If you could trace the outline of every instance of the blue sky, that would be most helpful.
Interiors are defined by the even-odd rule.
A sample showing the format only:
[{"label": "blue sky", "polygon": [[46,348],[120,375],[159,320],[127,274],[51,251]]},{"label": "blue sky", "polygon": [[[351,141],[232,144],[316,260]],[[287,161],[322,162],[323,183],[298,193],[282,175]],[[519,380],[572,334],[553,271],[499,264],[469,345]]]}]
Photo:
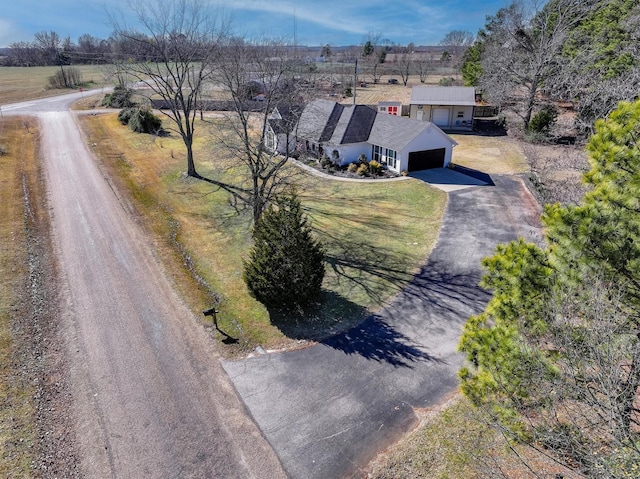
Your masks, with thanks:
[{"label": "blue sky", "polygon": [[[247,36],[263,37],[267,36],[293,42],[294,22],[294,11],[298,44],[319,45],[329,44],[334,46],[360,44],[370,31],[397,44],[435,45],[451,30],[467,30],[475,34],[484,24],[486,16],[495,14],[498,9],[509,4],[507,0],[249,0],[210,0],[211,4],[223,8],[232,17],[236,31]],[[7,46],[10,42],[32,40],[35,32],[52,30],[64,37],[69,36],[75,41],[79,35],[86,33],[102,38],[108,37],[111,31],[106,11],[126,7],[128,0],[5,0],[0,10],[0,46]]]}]

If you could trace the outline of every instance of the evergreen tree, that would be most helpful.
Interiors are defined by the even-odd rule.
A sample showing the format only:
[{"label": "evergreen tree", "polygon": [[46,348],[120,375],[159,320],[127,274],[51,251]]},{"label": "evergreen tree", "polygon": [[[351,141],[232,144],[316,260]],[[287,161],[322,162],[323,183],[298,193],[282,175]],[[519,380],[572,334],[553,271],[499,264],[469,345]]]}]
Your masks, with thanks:
[{"label": "evergreen tree", "polygon": [[287,308],[294,305],[305,305],[319,296],[324,275],[324,250],[320,243],[314,239],[295,192],[277,198],[275,205],[269,206],[255,226],[253,234],[254,244],[244,270],[244,279],[252,295],[266,306]]},{"label": "evergreen tree", "polygon": [[460,371],[462,390],[475,404],[488,410],[505,433],[544,452],[549,451],[568,468],[590,477],[625,478],[637,477],[640,460],[640,412],[637,401],[640,384],[640,203],[640,101],[633,104],[623,102],[607,121],[597,121],[595,134],[588,144],[591,168],[584,178],[593,187],[580,206],[549,206],[543,217],[548,245],[544,248],[520,241],[500,246],[494,256],[483,261],[487,271],[482,284],[493,292],[493,297],[483,313],[470,319],[464,328],[460,346],[470,363]]}]

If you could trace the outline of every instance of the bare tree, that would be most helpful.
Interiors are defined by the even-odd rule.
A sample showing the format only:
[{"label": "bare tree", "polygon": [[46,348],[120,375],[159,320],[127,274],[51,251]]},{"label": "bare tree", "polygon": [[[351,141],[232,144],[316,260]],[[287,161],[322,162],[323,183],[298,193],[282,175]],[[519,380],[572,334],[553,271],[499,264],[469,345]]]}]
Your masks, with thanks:
[{"label": "bare tree", "polygon": [[135,33],[112,15],[112,23],[116,40],[123,46],[129,47],[132,51],[121,51],[116,60],[118,72],[124,72],[145,88],[138,93],[161,98],[166,108],[160,111],[169,119],[186,146],[187,175],[195,178],[204,179],[196,170],[193,151],[193,144],[198,103],[204,83],[210,78],[213,72],[211,62],[215,50],[226,32],[227,24],[211,11],[206,1],[198,0],[153,1],[142,0],[132,6],[138,22],[144,29],[144,33]]},{"label": "bare tree", "polygon": [[368,70],[373,83],[378,83],[382,75],[380,66],[385,62],[387,52],[391,45],[391,42],[387,39],[382,39],[380,33],[369,33],[362,45],[362,57]]},{"label": "bare tree", "polygon": [[412,51],[407,48],[401,48],[402,51],[396,54],[396,62],[393,69],[393,73],[399,74],[403,82],[404,86],[406,86],[413,68],[413,55]]},{"label": "bare tree", "polygon": [[488,17],[482,64],[483,74],[479,84],[492,102],[498,105],[511,107],[522,120],[524,129],[527,130],[540,93],[546,81],[558,73],[560,66],[560,54],[567,34],[586,14],[594,0],[579,2],[572,0],[555,0],[549,3],[522,0],[502,9],[493,17]]},{"label": "bare tree", "polygon": [[[289,59],[287,47],[278,41],[266,41],[255,43],[233,40],[219,50],[216,65],[216,82],[224,87],[231,97],[230,110],[226,116],[225,126],[232,128],[233,135],[219,135],[218,139],[245,170],[244,180],[232,188],[232,197],[239,207],[250,209],[254,222],[258,221],[270,201],[295,179],[290,171],[285,174],[284,168],[294,147],[293,140],[298,119],[307,94],[312,90],[303,88],[295,74],[296,68],[295,59]],[[268,137],[275,130],[286,137],[278,152]],[[281,115],[275,123],[270,123],[269,115],[276,107]]]},{"label": "bare tree", "polygon": [[459,60],[465,49],[472,45],[474,43],[475,37],[471,32],[462,30],[453,30],[445,35],[445,37],[440,41],[439,45],[446,47],[448,52],[454,57]]}]

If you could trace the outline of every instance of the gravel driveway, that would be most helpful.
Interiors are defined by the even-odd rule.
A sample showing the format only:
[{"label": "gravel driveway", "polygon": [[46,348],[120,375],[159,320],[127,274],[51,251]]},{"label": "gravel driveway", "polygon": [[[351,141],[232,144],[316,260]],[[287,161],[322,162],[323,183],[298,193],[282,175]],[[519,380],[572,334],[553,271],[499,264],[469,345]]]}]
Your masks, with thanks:
[{"label": "gravel driveway", "polygon": [[99,169],[76,124],[74,114],[67,108],[80,94],[2,107],[5,114],[37,115],[41,123],[42,143],[55,247],[60,273],[62,299],[60,325],[67,341],[70,387],[73,403],[69,409],[79,450],[80,476],[92,478],[266,478],[286,477],[279,460],[247,413],[220,363],[213,343],[173,290],[143,233],[120,203]]}]

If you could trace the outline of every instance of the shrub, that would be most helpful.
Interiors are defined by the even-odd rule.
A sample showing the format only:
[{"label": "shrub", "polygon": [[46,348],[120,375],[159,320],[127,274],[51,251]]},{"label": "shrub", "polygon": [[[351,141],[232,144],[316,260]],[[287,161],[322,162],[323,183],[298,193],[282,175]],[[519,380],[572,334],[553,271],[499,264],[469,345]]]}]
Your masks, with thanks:
[{"label": "shrub", "polygon": [[557,119],[558,112],[554,105],[547,105],[534,115],[530,121],[528,127],[528,132],[547,134]]},{"label": "shrub", "polygon": [[330,159],[325,155],[323,155],[320,159],[319,161],[320,165],[323,169],[327,169],[331,167],[332,165],[332,163]]},{"label": "shrub", "polygon": [[455,79],[451,77],[444,77],[439,80],[439,85],[442,86],[453,86],[455,82]]},{"label": "shrub", "polygon": [[373,175],[379,175],[382,171],[382,165],[378,162],[374,160],[373,160],[368,164],[369,168],[369,172]]},{"label": "shrub", "polygon": [[162,122],[149,108],[136,108],[134,111],[134,115],[129,119],[128,125],[133,132],[140,133],[145,133],[156,134],[161,131]]},{"label": "shrub", "polygon": [[82,75],[79,69],[72,67],[67,67],[56,71],[53,75],[48,78],[50,88],[71,88],[82,84]]},{"label": "shrub", "polygon": [[359,163],[365,163],[369,160],[367,160],[367,156],[364,153],[359,155],[358,160]]},{"label": "shrub", "polygon": [[278,199],[275,206],[271,205],[263,214],[253,231],[254,245],[250,252],[249,259],[244,264],[243,277],[252,295],[259,301],[268,306],[280,308],[306,304],[317,298],[321,291],[321,287],[325,272],[324,263],[324,247],[312,237],[311,228],[303,214],[300,203],[294,191]]},{"label": "shrub", "polygon": [[127,125],[132,117],[135,113],[135,108],[125,108],[120,111],[118,115],[118,119],[123,125]]},{"label": "shrub", "polygon": [[356,173],[358,169],[359,165],[358,163],[350,163],[347,168],[349,172],[354,173]]},{"label": "shrub", "polygon": [[0,156],[4,156],[8,154],[8,150],[5,144],[0,144]]},{"label": "shrub", "polygon": [[132,100],[133,91],[131,89],[121,86],[116,86],[112,93],[105,95],[102,102],[102,106],[114,108],[129,108],[134,106],[136,104]]},{"label": "shrub", "polygon": [[361,176],[365,176],[368,175],[369,171],[369,169],[367,163],[361,163],[358,167],[356,171],[357,174]]},{"label": "shrub", "polygon": [[128,125],[131,130],[137,133],[144,133],[157,134],[162,130],[161,126],[162,124],[161,120],[148,108],[139,108],[126,108],[120,111],[118,118],[121,123]]}]

